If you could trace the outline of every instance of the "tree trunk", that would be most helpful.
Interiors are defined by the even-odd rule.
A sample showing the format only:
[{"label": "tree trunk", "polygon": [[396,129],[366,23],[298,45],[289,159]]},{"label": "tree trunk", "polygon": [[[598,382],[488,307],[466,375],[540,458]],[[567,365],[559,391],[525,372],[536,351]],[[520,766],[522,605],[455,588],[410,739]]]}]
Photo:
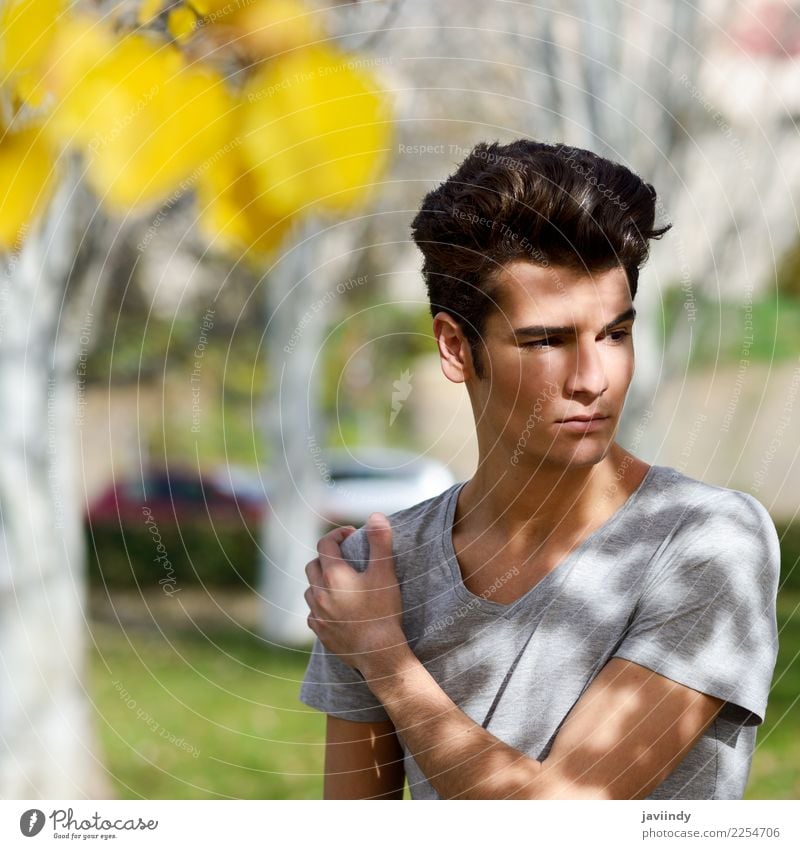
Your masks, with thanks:
[{"label": "tree trunk", "polygon": [[92,749],[84,669],[86,651],[84,549],[81,528],[83,504],[78,500],[75,419],[77,395],[76,366],[92,318],[81,303],[89,292],[70,286],[90,219],[87,195],[82,188],[73,162],[42,224],[28,237],[20,253],[7,259],[3,283],[3,319],[0,325],[0,408],[3,412],[4,437],[0,446],[0,658],[0,798],[92,798],[102,791]]},{"label": "tree trunk", "polygon": [[269,509],[262,532],[263,547],[259,585],[263,599],[263,633],[270,641],[287,646],[306,646],[314,637],[306,622],[309,611],[304,598],[307,582],[304,565],[316,556],[316,543],[322,531],[322,517],[317,513],[318,495],[327,478],[321,452],[325,447],[318,410],[320,359],[327,319],[343,289],[340,285],[353,262],[353,252],[360,244],[363,227],[355,222],[323,229],[318,218],[304,225],[265,283],[269,307],[265,351],[271,376],[266,398],[265,432],[267,441]]}]

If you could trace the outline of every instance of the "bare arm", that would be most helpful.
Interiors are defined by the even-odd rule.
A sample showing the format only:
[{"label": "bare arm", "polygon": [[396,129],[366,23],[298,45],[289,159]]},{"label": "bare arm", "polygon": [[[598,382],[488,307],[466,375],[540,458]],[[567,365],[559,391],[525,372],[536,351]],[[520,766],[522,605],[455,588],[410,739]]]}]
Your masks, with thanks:
[{"label": "bare arm", "polygon": [[424,774],[442,798],[483,799],[641,799],[670,774],[725,704],[720,699],[692,690],[629,661],[616,658],[609,661],[576,704],[557,735],[548,758],[540,762],[504,744],[461,712],[408,649],[391,668],[374,669],[365,675],[376,696],[380,698]]},{"label": "bare arm", "polygon": [[377,722],[358,722],[341,719],[328,715],[325,757],[324,799],[402,799],[405,777],[402,750],[391,721]]}]

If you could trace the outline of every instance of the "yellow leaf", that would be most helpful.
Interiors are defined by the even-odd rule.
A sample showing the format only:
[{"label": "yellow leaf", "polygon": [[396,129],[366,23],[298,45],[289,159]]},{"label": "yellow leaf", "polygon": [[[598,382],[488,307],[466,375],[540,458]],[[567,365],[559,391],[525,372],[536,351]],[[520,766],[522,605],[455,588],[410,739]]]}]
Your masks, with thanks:
[{"label": "yellow leaf", "polygon": [[262,56],[276,55],[299,47],[311,45],[325,38],[325,33],[319,22],[319,13],[311,10],[303,3],[292,0],[257,0],[250,4],[243,3],[240,11],[235,14],[234,21],[237,27],[242,31],[244,40]]},{"label": "yellow leaf", "polygon": [[164,0],[142,0],[137,13],[137,22],[141,25],[146,25],[156,17],[161,12],[164,5]]},{"label": "yellow leaf", "polygon": [[295,41],[296,45],[320,37],[322,31],[317,22],[319,13],[309,8],[302,0],[192,0],[191,4],[203,21],[203,25],[214,24],[235,25],[243,28],[247,25],[267,29],[272,28],[276,35],[281,29],[294,40],[302,32],[302,41]]},{"label": "yellow leaf", "polygon": [[238,146],[235,139],[224,155],[218,158],[202,175],[198,181],[198,205],[201,226],[209,236],[229,252],[247,256],[256,261],[262,262],[278,248],[291,224],[291,215],[280,220],[264,203],[252,174],[242,160]]},{"label": "yellow leaf", "polygon": [[18,0],[0,4],[0,78],[14,80],[19,77],[23,84],[17,86],[20,96],[37,91],[44,63],[55,37],[64,5],[64,0]]},{"label": "yellow leaf", "polygon": [[194,8],[200,16],[206,16],[213,10],[217,10],[217,7],[221,8],[223,4],[218,1],[220,0],[195,0],[192,4]]},{"label": "yellow leaf", "polygon": [[131,35],[115,40],[97,28],[83,33],[84,51],[66,47],[59,58],[61,97],[50,124],[52,133],[84,149],[88,159],[88,177],[98,193],[113,206],[122,209],[135,208],[161,202],[173,192],[191,189],[194,179],[193,172],[226,143],[230,132],[228,117],[232,102],[219,75],[199,66],[187,67],[179,51],[168,45],[160,45],[141,35]]},{"label": "yellow leaf", "polygon": [[13,96],[19,101],[26,104],[30,107],[36,109],[44,105],[47,97],[47,90],[43,83],[43,78],[42,74],[34,72],[27,72],[18,75],[10,86]]},{"label": "yellow leaf", "polygon": [[180,42],[186,41],[195,29],[196,16],[191,10],[184,6],[180,6],[170,11],[167,26],[170,33]]},{"label": "yellow leaf", "polygon": [[391,127],[386,97],[356,59],[323,47],[316,47],[296,51],[287,57],[270,62],[248,86],[244,94],[243,156],[253,169],[254,178],[263,193],[265,203],[278,217],[317,206],[335,210],[346,208],[365,198],[386,160],[391,138]]},{"label": "yellow leaf", "polygon": [[11,132],[0,126],[0,250],[11,250],[18,247],[29,227],[50,199],[54,182],[53,164],[54,160],[53,151],[38,127],[29,126],[18,132]]},{"label": "yellow leaf", "polygon": [[100,75],[103,63],[112,51],[118,39],[111,29],[101,22],[85,16],[74,15],[66,18],[57,33],[47,74],[47,84],[63,104],[63,108],[57,114],[57,119],[62,114],[67,114],[74,109],[91,79]]}]

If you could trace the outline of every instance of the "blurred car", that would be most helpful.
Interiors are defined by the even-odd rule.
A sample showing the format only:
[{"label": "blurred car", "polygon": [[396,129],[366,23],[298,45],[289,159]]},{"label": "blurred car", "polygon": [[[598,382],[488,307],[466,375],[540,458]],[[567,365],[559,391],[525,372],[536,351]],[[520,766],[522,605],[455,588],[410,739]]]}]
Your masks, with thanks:
[{"label": "blurred car", "polygon": [[363,525],[372,512],[381,512],[387,515],[438,495],[456,482],[447,466],[437,460],[420,456],[411,452],[385,448],[371,448],[348,452],[339,450],[328,452],[319,467],[324,483],[319,496],[318,512],[329,525],[351,524],[357,527]]},{"label": "blurred car", "polygon": [[[202,474],[188,469],[149,470],[134,479],[117,480],[89,505],[87,520],[92,526],[101,524],[117,526],[142,521],[143,508],[148,508],[160,523],[181,523],[188,520],[209,519],[213,525],[221,527],[254,526],[262,522],[269,511],[269,492],[272,485],[267,474],[251,468],[229,465]],[[362,526],[372,512],[393,513],[439,494],[456,481],[444,463],[411,452],[381,447],[349,451],[338,450],[321,453],[314,461],[320,475],[319,488],[308,497],[324,523],[330,526],[348,524]]]},{"label": "blurred car", "polygon": [[250,486],[245,487],[238,478],[235,482],[229,478],[227,482],[219,475],[202,475],[195,471],[186,469],[146,470],[144,474],[133,479],[118,480],[110,485],[89,506],[86,519],[90,525],[122,525],[132,522],[141,523],[144,508],[148,508],[160,523],[180,523],[189,520],[209,520],[216,526],[258,525],[267,513],[268,503],[265,495],[258,497]]}]

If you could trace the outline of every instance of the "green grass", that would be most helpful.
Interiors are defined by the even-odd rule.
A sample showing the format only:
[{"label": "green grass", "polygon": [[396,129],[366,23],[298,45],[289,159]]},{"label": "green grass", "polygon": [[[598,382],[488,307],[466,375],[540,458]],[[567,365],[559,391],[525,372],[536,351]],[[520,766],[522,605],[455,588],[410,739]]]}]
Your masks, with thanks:
[{"label": "green grass", "polygon": [[746,799],[800,799],[800,684],[800,592],[793,590],[780,593],[778,608],[780,650],[769,703],[764,725],[759,729],[749,784],[745,795]]},{"label": "green grass", "polygon": [[[96,710],[95,722],[113,792],[120,798],[198,798],[321,799],[325,716],[299,703],[297,694],[307,661],[307,653],[275,650],[253,635],[232,628],[204,629],[202,633],[176,632],[164,636],[156,630],[96,624],[93,628],[96,644],[91,654],[90,691]],[[781,649],[766,722],[759,732],[746,799],[795,799],[800,797],[800,711],[797,703],[800,685],[800,591],[786,591],[779,601]]]},{"label": "green grass", "polygon": [[258,638],[234,629],[163,635],[158,632],[94,625],[93,632],[97,645],[91,656],[91,689],[96,713],[95,720],[113,793],[120,798],[223,798],[288,799],[321,798],[322,789],[324,716],[297,701],[297,693],[307,662],[307,653],[273,649]]}]

